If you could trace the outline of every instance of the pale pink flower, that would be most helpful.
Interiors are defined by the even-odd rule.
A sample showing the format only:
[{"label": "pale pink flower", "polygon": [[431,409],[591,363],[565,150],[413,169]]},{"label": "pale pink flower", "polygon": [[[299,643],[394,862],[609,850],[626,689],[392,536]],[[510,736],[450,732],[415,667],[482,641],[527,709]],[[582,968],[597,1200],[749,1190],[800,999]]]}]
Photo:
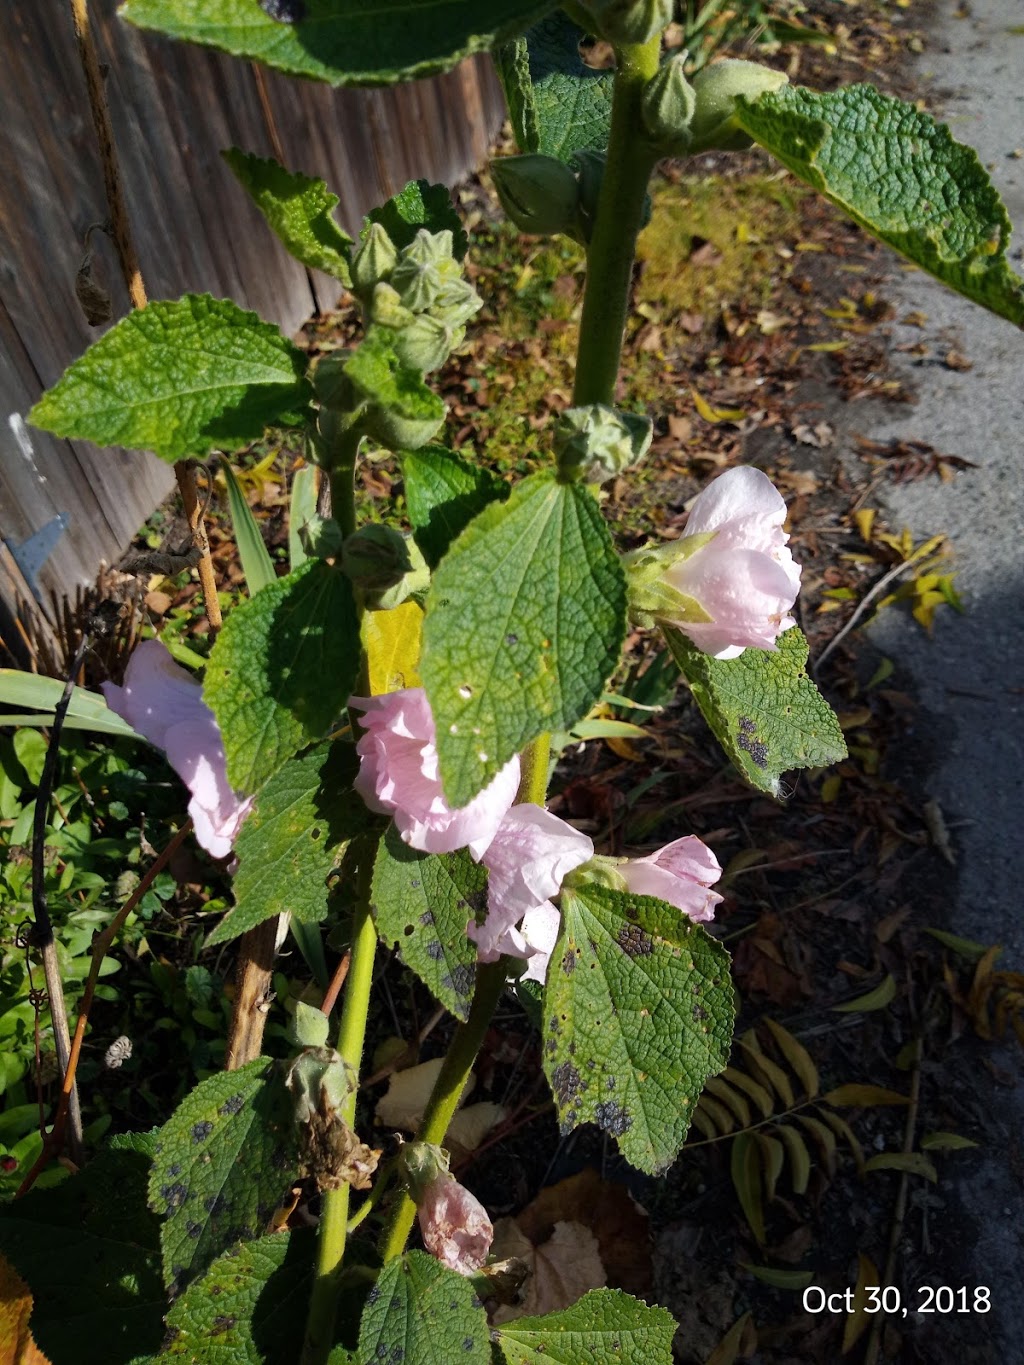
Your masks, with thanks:
[{"label": "pale pink flower", "polygon": [[428,1252],[450,1269],[467,1276],[473,1274],[485,1264],[493,1237],[493,1228],[485,1209],[473,1195],[447,1172],[441,1172],[423,1188],[418,1200],[418,1220],[424,1244]]},{"label": "pale pink flower", "polygon": [[215,715],[203,700],[201,684],[173,660],[167,648],[157,639],[140,643],[129,660],[122,687],[108,682],[101,684],[108,706],[139,734],[165,753],[169,762],[188,787],[192,795],[188,808],[199,844],[216,858],[226,857],[253,803],[253,798],[241,798],[229,785],[222,739]]},{"label": "pale pink flower", "polygon": [[350,705],[362,710],[364,731],[356,747],[361,766],[354,786],[371,810],[391,815],[402,839],[415,849],[431,853],[445,853],[468,847],[473,857],[479,860],[516,797],[520,779],[519,757],[515,755],[468,805],[453,810],[445,798],[440,778],[434,721],[424,688],[411,688],[369,698],[350,697]]},{"label": "pale pink flower", "polygon": [[713,852],[697,836],[686,836],[670,843],[654,853],[643,858],[627,860],[617,865],[616,870],[624,879],[628,890],[636,894],[653,896],[674,906],[694,921],[708,921],[713,918],[716,905],[723,899],[721,895],[709,889],[722,876],[722,869]]},{"label": "pale pink flower", "polygon": [[564,876],[594,856],[593,841],[539,805],[527,803],[514,806],[505,816],[482,859],[489,872],[488,907],[485,923],[478,925],[472,920],[467,927],[468,936],[478,944],[479,961],[492,963],[504,954],[531,960],[526,975],[542,982],[558,930],[559,912],[550,899],[559,893]]},{"label": "pale pink flower", "polygon": [[710,483],[693,503],[682,539],[712,533],[714,537],[688,557],[675,560],[664,573],[668,586],[694,599],[712,619],[706,622],[673,621],[702,651],[721,659],[735,658],[748,646],[774,650],[777,636],[796,623],[790,612],[799,590],[801,572],[788,547],[788,534],[782,529],[786,516],[786,502],[762,471],[746,466],[729,470]]}]

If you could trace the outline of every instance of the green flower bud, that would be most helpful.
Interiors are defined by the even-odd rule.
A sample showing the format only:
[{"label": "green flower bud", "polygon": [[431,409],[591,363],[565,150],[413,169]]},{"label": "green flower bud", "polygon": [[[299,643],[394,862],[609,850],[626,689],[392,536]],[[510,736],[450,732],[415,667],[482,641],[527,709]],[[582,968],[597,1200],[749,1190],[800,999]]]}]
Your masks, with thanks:
[{"label": "green flower bud", "polygon": [[479,311],[483,305],[483,300],[469,282],[461,279],[454,279],[443,282],[430,311],[433,317],[453,328],[461,326]]},{"label": "green flower bud", "polygon": [[391,283],[398,292],[402,305],[415,314],[428,311],[434,304],[442,288],[442,280],[436,267],[429,265],[421,265],[410,259],[399,263],[391,277]]},{"label": "green flower bud", "polygon": [[696,94],[685,73],[686,54],[680,53],[666,61],[644,89],[642,100],[642,118],[646,130],[660,155],[684,156],[689,149],[691,140],[690,126],[696,107]]},{"label": "green flower bud", "polygon": [[430,587],[431,578],[429,566],[412,536],[406,536],[405,546],[411,567],[398,583],[386,589],[367,594],[365,604],[368,609],[389,610],[400,605],[408,599],[412,598],[423,604]]},{"label": "green flower bud", "polygon": [[298,999],[294,1014],[287,1030],[289,1041],[301,1048],[326,1048],[330,1028],[329,1021],[322,1011]]},{"label": "green flower bud", "polygon": [[332,558],[340,552],[343,540],[342,530],[335,520],[314,514],[298,530],[299,541],[309,557],[316,558]]},{"label": "green flower bud", "polygon": [[355,585],[368,591],[385,590],[400,582],[412,566],[405,538],[398,530],[382,524],[366,524],[346,538],[342,547],[340,561],[342,570]]},{"label": "green flower bud", "polygon": [[436,415],[425,415],[423,406],[418,403],[408,410],[397,403],[386,407],[370,403],[361,417],[364,433],[390,451],[416,450],[430,442],[443,424],[446,409],[441,399],[434,394],[437,406],[431,405]]},{"label": "green flower bud", "polygon": [[666,570],[676,563],[689,557],[713,539],[715,531],[682,537],[663,545],[648,545],[623,555],[622,560],[626,575],[628,612],[631,622],[650,629],[660,621],[706,623],[713,619],[695,599],[674,589],[665,577]]},{"label": "green flower bud", "polygon": [[500,158],[491,163],[491,170],[497,192],[503,208],[512,222],[524,232],[539,234],[567,233],[573,235],[577,230],[577,212],[579,201],[579,184],[568,166],[555,158],[536,154]]},{"label": "green flower bud", "polygon": [[740,150],[752,145],[752,138],[739,126],[734,117],[737,96],[755,98],[762,93],[776,89],[789,82],[786,74],[753,62],[736,59],[725,59],[705,68],[694,77],[693,88],[697,104],[690,124],[691,142],[690,151],[695,153],[709,149]]},{"label": "green flower bud", "polygon": [[422,266],[436,265],[441,266],[448,262],[453,262],[458,272],[458,263],[454,261],[453,252],[454,248],[452,231],[447,229],[433,233],[422,227],[417,232],[412,242],[400,252],[399,261],[402,265],[409,262]]},{"label": "green flower bud", "polygon": [[615,45],[645,43],[668,27],[674,16],[674,0],[584,0],[584,7],[593,17],[593,33]]},{"label": "green flower bud", "polygon": [[427,373],[437,369],[447,360],[454,342],[455,330],[436,318],[428,314],[421,314],[414,319],[395,336],[394,349],[402,365],[422,373]]},{"label": "green flower bud", "polygon": [[351,259],[352,290],[359,296],[371,294],[375,285],[388,279],[397,262],[398,253],[386,230],[379,223],[371,223],[362,236],[361,243]]},{"label": "green flower bud", "polygon": [[397,330],[407,326],[413,322],[415,314],[402,304],[399,293],[390,283],[380,282],[374,287],[367,314],[369,322]]},{"label": "green flower bud", "polygon": [[643,458],[650,446],[653,428],[649,419],[631,413],[621,412],[600,403],[565,410],[555,424],[553,439],[560,477],[567,481],[585,480],[597,483],[616,476]]}]

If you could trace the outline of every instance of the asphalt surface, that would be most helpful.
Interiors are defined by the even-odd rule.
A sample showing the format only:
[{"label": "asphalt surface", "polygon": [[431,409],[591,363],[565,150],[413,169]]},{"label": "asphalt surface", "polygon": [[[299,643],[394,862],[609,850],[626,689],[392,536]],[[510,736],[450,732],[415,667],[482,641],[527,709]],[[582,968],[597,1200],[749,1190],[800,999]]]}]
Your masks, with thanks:
[{"label": "asphalt surface", "polygon": [[[947,485],[934,477],[889,489],[885,498],[890,525],[909,527],[918,540],[942,531],[949,536],[964,615],[940,608],[931,638],[902,611],[888,609],[869,630],[871,641],[913,677],[937,764],[923,779],[926,795],[939,803],[952,836],[959,866],[950,883],[949,929],[963,937],[1006,946],[1000,966],[1024,972],[1024,877],[1021,866],[1024,819],[1024,333],[958,297],[922,273],[895,269],[886,292],[900,319],[915,311],[927,315],[926,329],[896,323],[893,345],[930,339],[933,353],[922,361],[898,356],[919,396],[917,405],[865,432],[874,438],[913,437],[978,464]],[[955,137],[975,147],[1001,193],[1016,231],[1009,259],[1024,274],[1024,32],[1024,0],[937,0],[926,50],[916,68],[932,110],[949,123]],[[977,1322],[978,1342],[990,1346],[992,1361],[1022,1361],[1020,1284],[1024,1263],[1024,1071],[1022,1050],[1012,1045],[991,1055],[1011,1083],[991,1083],[991,1129],[978,1157],[943,1164],[943,1186],[963,1208],[974,1246],[968,1254],[976,1282],[992,1286],[993,1313]],[[943,358],[951,348],[973,364],[963,372],[947,367]]]}]

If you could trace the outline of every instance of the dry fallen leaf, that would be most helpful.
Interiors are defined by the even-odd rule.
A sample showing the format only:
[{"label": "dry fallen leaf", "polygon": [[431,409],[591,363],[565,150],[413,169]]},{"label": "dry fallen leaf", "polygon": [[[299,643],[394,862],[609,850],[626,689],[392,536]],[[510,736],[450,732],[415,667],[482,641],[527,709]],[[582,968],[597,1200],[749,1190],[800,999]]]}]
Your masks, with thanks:
[{"label": "dry fallen leaf", "polygon": [[33,1303],[31,1291],[7,1260],[0,1254],[0,1365],[50,1365],[48,1359],[36,1346],[29,1328],[29,1324]]},{"label": "dry fallen leaf", "polygon": [[[378,1100],[376,1107],[376,1122],[383,1126],[409,1132],[415,1132],[421,1123],[424,1111],[443,1063],[443,1058],[437,1058],[392,1074],[389,1079],[388,1091]],[[471,1074],[467,1079],[459,1102],[461,1106],[475,1085],[475,1077]]]},{"label": "dry fallen leaf", "polygon": [[607,1277],[594,1234],[581,1223],[560,1222],[555,1225],[549,1238],[539,1246],[534,1246],[512,1219],[504,1218],[495,1223],[492,1253],[502,1259],[515,1256],[527,1263],[532,1273],[525,1284],[522,1302],[517,1305],[500,1305],[493,1315],[495,1325],[521,1317],[559,1311],[572,1305],[590,1290],[607,1285]]}]

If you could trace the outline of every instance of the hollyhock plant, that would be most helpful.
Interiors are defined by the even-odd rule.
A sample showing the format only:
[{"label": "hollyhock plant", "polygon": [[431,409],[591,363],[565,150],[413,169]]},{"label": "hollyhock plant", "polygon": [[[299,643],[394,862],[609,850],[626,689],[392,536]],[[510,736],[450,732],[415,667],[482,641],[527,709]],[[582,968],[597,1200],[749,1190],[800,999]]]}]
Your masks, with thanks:
[{"label": "hollyhock plant", "polygon": [[165,753],[169,762],[192,793],[188,808],[199,844],[217,859],[228,856],[253,800],[236,795],[228,782],[223,744],[216,718],[203,699],[201,684],[174,661],[166,647],[158,639],[141,642],[129,660],[122,687],[109,682],[101,684],[108,706],[139,734]]},{"label": "hollyhock plant", "polygon": [[426,1250],[445,1266],[465,1276],[472,1275],[485,1264],[493,1237],[493,1227],[485,1209],[476,1197],[450,1174],[442,1171],[422,1189],[418,1197],[418,1222]]},{"label": "hollyhock plant", "polygon": [[616,870],[625,881],[627,889],[637,894],[654,896],[676,907],[694,921],[708,921],[713,918],[717,904],[723,899],[721,895],[709,889],[722,876],[722,868],[713,852],[696,836],[686,836],[670,843],[646,857],[626,860],[617,865]]},{"label": "hollyhock plant", "polygon": [[467,928],[468,936],[478,944],[480,962],[494,962],[503,954],[530,959],[525,976],[542,982],[558,931],[559,913],[552,901],[567,874],[594,856],[594,845],[588,837],[537,804],[526,803],[512,807],[504,817],[482,859],[489,872],[487,917],[481,926],[471,921]]},{"label": "hollyhock plant", "polygon": [[796,623],[790,612],[799,591],[801,572],[788,547],[788,535],[783,528],[787,513],[784,499],[762,471],[746,466],[727,471],[709,484],[694,501],[682,537],[668,545],[635,551],[629,558],[631,605],[637,619],[645,624],[655,621],[679,628],[702,651],[720,659],[736,658],[747,647],[775,650],[777,637]]},{"label": "hollyhock plant", "polygon": [[413,848],[430,853],[445,853],[468,847],[473,857],[479,861],[516,797],[520,779],[519,756],[513,757],[486,787],[465,807],[453,809],[444,797],[439,770],[434,721],[424,689],[419,686],[369,698],[352,697],[349,705],[362,711],[363,734],[356,746],[361,764],[355,787],[372,811],[391,815],[402,839]]}]

